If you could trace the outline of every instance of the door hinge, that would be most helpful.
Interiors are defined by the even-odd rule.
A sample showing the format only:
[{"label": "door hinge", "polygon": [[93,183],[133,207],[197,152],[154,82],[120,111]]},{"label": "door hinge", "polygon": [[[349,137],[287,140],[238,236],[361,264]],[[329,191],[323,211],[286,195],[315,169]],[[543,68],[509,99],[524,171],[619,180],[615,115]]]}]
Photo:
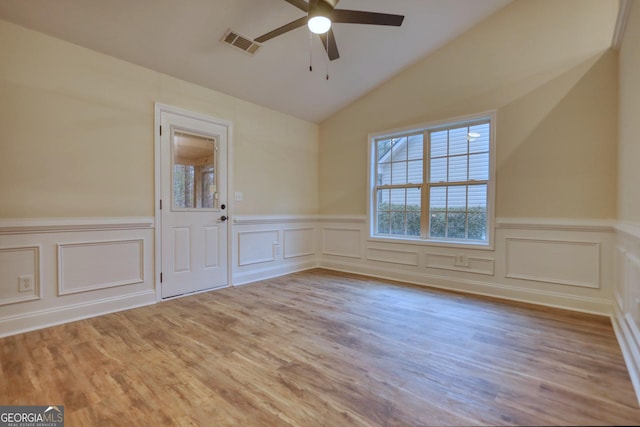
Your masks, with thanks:
[{"label": "door hinge", "polygon": [[159,204],[159,209],[162,210],[162,199],[160,199]]},{"label": "door hinge", "polygon": [[160,276],[160,283],[164,282],[163,281],[163,274],[161,271]]},{"label": "door hinge", "polygon": [[162,136],[162,126],[159,127],[160,136]]}]

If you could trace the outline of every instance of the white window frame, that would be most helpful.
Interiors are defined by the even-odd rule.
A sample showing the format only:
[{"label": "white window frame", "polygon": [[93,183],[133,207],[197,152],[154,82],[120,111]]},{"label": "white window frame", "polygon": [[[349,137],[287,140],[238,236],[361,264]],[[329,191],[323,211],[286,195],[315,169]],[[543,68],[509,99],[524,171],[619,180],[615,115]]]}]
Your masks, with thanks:
[{"label": "white window frame", "polygon": [[[496,162],[495,147],[497,114],[495,110],[485,112],[399,128],[368,134],[368,180],[367,201],[368,241],[413,244],[429,246],[454,247],[472,247],[478,249],[494,250],[495,218],[495,192]],[[376,140],[383,138],[391,138],[414,133],[427,132],[458,125],[462,125],[487,119],[490,123],[489,158],[489,178],[487,184],[487,241],[441,239],[415,236],[384,236],[375,234],[375,207],[376,197],[374,193],[376,188],[376,172],[377,168],[376,149]],[[430,149],[428,139],[424,139],[425,148],[423,153],[424,169],[424,179],[422,185],[423,189],[428,187],[427,179],[429,172],[429,166],[428,157]],[[423,190],[423,200],[421,212],[423,217],[428,214],[428,201],[424,201],[425,197]]]}]

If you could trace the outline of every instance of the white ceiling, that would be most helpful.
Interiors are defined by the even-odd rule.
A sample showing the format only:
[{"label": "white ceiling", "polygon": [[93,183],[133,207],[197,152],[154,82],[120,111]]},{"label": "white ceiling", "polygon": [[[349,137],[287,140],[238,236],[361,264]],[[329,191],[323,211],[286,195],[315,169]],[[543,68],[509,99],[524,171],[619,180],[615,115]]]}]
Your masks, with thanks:
[{"label": "white ceiling", "polygon": [[328,60],[317,36],[313,38],[312,52],[314,71],[309,73],[310,50],[308,29],[302,27],[266,42],[253,58],[224,44],[220,41],[228,27],[249,38],[255,38],[290,21],[304,16],[304,12],[281,0],[0,0],[0,18],[145,67],[286,113],[314,122],[320,122],[372,89],[506,5],[512,0],[341,0],[336,8],[392,13],[405,15],[404,24],[400,28],[336,23],[334,30],[341,58],[329,63],[330,80],[325,79]]}]

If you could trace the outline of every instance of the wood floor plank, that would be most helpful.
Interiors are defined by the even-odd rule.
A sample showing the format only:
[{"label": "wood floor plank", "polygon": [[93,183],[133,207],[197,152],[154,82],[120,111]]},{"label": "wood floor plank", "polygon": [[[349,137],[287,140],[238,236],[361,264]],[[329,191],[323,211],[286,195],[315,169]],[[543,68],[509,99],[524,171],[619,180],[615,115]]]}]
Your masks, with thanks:
[{"label": "wood floor plank", "polygon": [[391,281],[314,269],[237,288],[224,289],[0,339],[0,405],[64,404],[67,426],[98,426],[127,425],[226,426],[378,426],[467,425],[569,425],[640,424],[640,411],[609,318],[395,283]]}]

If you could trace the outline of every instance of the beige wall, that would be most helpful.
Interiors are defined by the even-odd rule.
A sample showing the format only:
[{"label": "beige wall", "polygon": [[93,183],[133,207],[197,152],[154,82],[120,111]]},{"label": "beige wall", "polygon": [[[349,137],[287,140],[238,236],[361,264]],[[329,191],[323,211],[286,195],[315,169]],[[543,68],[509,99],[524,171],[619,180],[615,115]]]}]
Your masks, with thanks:
[{"label": "beige wall", "polygon": [[433,54],[412,66],[321,124],[320,133],[320,204],[322,213],[364,214],[366,210],[367,134],[374,132],[494,109],[498,110],[497,125],[497,217],[612,218],[616,217],[617,119],[617,56],[609,48],[617,13],[617,0],[518,0]]},{"label": "beige wall", "polygon": [[619,204],[619,216],[622,221],[640,223],[640,44],[640,4],[634,0],[620,51],[620,135],[619,158],[619,190],[618,194]]},{"label": "beige wall", "polygon": [[232,121],[234,126],[234,189],[244,192],[244,201],[235,204],[236,213],[287,214],[315,213],[318,209],[318,125],[301,120],[34,32],[6,22],[0,21],[0,156],[0,218],[152,216],[154,212],[154,101]]}]

